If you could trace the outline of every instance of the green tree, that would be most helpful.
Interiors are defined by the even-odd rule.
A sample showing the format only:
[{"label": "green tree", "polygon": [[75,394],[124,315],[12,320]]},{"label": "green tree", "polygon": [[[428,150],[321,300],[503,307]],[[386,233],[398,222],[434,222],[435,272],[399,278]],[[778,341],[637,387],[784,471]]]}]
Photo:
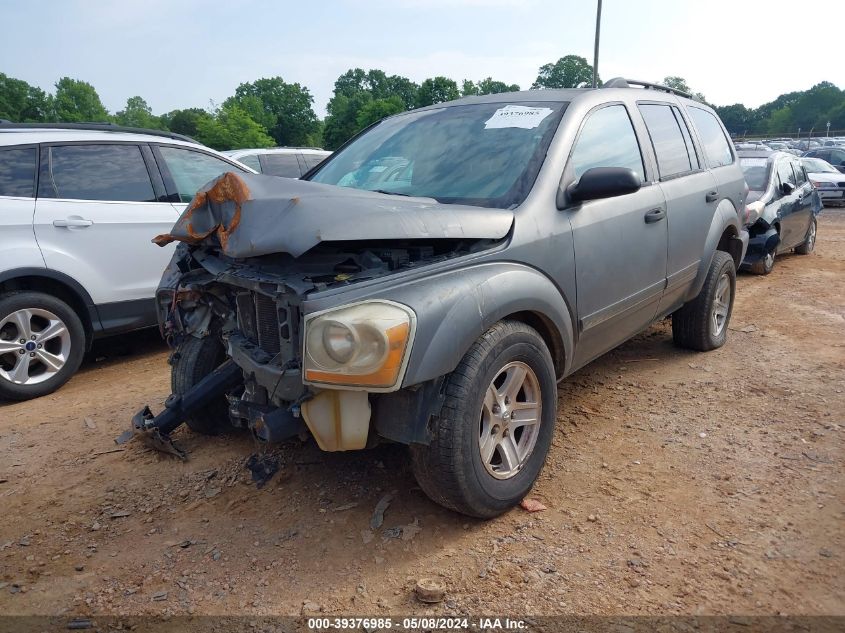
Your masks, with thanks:
[{"label": "green tree", "polygon": [[[765,132],[769,134],[780,135],[787,133],[791,133],[793,129],[793,121],[792,110],[790,106],[785,106],[772,113],[770,117],[767,119]],[[807,133],[809,130],[805,130]]]},{"label": "green tree", "polygon": [[114,118],[116,123],[131,127],[154,129],[164,129],[165,127],[160,117],[154,116],[151,109],[143,98],[139,96],[135,96],[129,98],[124,109],[116,113]]},{"label": "green tree", "polygon": [[66,122],[105,122],[109,120],[109,114],[103,105],[97,92],[92,85],[84,81],[63,77],[56,84],[56,91],[53,101],[53,106],[51,115],[55,121]]},{"label": "green tree", "polygon": [[356,123],[359,130],[364,128],[388,116],[404,111],[405,107],[400,97],[395,95],[385,99],[377,99],[370,101],[361,108],[358,113],[356,119]]},{"label": "green tree", "polygon": [[738,103],[732,105],[714,108],[730,134],[737,135],[745,135],[751,133],[757,122],[755,112],[747,108],[743,105]]},{"label": "green tree", "polygon": [[532,87],[534,89],[574,88],[585,83],[591,86],[593,73],[593,68],[584,57],[573,55],[568,55],[561,58],[556,62],[545,64],[539,68],[538,75]]},{"label": "green tree", "polygon": [[37,122],[47,120],[50,102],[48,95],[38,87],[32,86],[22,80],[10,77],[0,72],[0,118],[10,120],[14,122]]},{"label": "green tree", "polygon": [[424,80],[418,89],[416,103],[417,107],[422,107],[452,100],[459,98],[460,94],[456,82],[443,76],[439,76]]},{"label": "green tree", "polygon": [[476,83],[470,80],[464,79],[462,83],[461,94],[463,96],[479,95],[494,94],[508,92],[515,92],[521,90],[518,84],[507,84],[489,77]]},{"label": "green tree", "polygon": [[313,98],[308,89],[297,83],[287,83],[279,76],[271,78],[262,78],[250,83],[244,83],[238,86],[234,96],[224,101],[224,106],[236,106],[267,129],[278,145],[304,145],[310,136],[318,130],[317,118],[313,108]]},{"label": "green tree", "polygon": [[[396,75],[388,75],[377,68],[366,71],[360,68],[353,68],[339,76],[334,85],[334,93],[327,106],[327,115],[322,131],[322,139],[326,148],[335,149],[369,124],[385,116],[414,107],[417,98],[418,86],[407,78]],[[395,109],[401,103],[401,109]],[[366,113],[362,113],[366,107]]]},{"label": "green tree", "polygon": [[234,104],[229,104],[217,110],[212,116],[196,118],[196,137],[199,142],[218,150],[270,147],[274,145],[274,140],[259,123],[253,120],[247,112]]},{"label": "green tree", "polygon": [[368,104],[374,100],[369,92],[359,91],[349,96],[342,94],[335,94],[329,102],[327,108],[328,115],[325,119],[323,133],[324,146],[328,149],[336,149],[359,131],[358,120],[358,113]]},{"label": "green tree", "polygon": [[665,86],[684,92],[691,95],[696,99],[702,102],[706,102],[706,98],[702,93],[693,91],[689,86],[684,78],[677,76],[666,76],[660,83]]},{"label": "green tree", "polygon": [[162,123],[172,132],[193,137],[197,137],[197,124],[200,119],[212,118],[209,112],[201,108],[175,109],[174,110],[161,116]]}]

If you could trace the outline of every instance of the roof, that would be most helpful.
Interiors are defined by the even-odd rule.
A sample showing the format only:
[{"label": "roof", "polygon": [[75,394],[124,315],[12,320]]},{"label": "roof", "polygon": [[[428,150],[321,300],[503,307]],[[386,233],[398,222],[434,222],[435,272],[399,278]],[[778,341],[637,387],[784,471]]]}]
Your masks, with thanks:
[{"label": "roof", "polygon": [[758,158],[773,159],[785,156],[796,158],[793,154],[787,152],[779,151],[753,150],[737,150],[737,154],[739,158]]},{"label": "roof", "polygon": [[98,140],[164,143],[191,146],[200,146],[198,142],[148,133],[138,133],[122,131],[77,129],[46,128],[30,128],[10,127],[6,125],[0,125],[0,146],[62,141],[94,141]]},{"label": "roof", "polygon": [[228,150],[221,153],[231,157],[236,157],[251,154],[276,154],[299,153],[323,155],[331,155],[331,151],[313,147],[275,147],[271,148],[246,148],[234,150]]}]

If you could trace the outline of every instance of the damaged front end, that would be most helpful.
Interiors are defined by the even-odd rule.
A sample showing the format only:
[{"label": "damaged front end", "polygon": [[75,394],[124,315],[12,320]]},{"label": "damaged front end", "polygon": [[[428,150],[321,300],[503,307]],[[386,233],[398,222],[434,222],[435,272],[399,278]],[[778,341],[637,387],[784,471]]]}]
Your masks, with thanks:
[{"label": "damaged front end", "polygon": [[[411,308],[382,299],[345,304],[319,313],[304,314],[303,305],[310,294],[368,281],[490,248],[508,235],[513,219],[510,211],[496,209],[480,218],[477,208],[453,205],[446,209],[427,199],[400,199],[371,192],[349,191],[338,197],[336,187],[291,180],[228,173],[200,192],[169,234],[156,238],[156,244],[180,241],[156,295],[161,333],[173,350],[171,365],[183,362],[179,352],[188,338],[212,341],[225,348],[225,362],[186,390],[169,396],[163,412],[154,417],[147,406],[133,417],[132,429],[117,439],[122,443],[136,436],[154,448],[185,457],[170,441],[170,433],[184,421],[201,414],[210,402],[225,400],[228,421],[233,427],[248,428],[260,442],[279,442],[308,430],[324,451],[361,449],[374,441],[369,432],[373,412],[371,397],[399,390],[415,332],[416,316]],[[395,405],[380,408],[395,412]]]}]

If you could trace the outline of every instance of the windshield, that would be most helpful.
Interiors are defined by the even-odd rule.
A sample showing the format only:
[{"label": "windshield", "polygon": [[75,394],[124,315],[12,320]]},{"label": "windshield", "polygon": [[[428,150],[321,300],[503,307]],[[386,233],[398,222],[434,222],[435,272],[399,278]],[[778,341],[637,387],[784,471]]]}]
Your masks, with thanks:
[{"label": "windshield", "polygon": [[769,160],[765,158],[741,158],[740,162],[746,182],[751,191],[757,191],[761,192],[766,190],[768,181],[769,165]]},{"label": "windshield", "polygon": [[384,120],[336,153],[309,179],[315,182],[380,192],[433,198],[442,203],[456,203],[509,209],[524,201],[533,184],[567,103],[556,102],[520,102],[516,104],[492,103],[452,106],[400,115]]},{"label": "windshield", "polygon": [[824,160],[812,158],[805,158],[801,160],[808,173],[839,173],[834,167]]}]

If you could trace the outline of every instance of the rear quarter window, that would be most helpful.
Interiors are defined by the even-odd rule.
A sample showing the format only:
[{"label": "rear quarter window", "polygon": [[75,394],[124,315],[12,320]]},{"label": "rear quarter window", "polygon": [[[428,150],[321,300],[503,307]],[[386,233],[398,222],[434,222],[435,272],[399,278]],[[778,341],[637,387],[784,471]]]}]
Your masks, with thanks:
[{"label": "rear quarter window", "polygon": [[0,149],[0,196],[25,197],[34,197],[35,181],[37,158],[37,151],[35,147],[19,148]]},{"label": "rear quarter window", "polygon": [[700,108],[692,106],[686,108],[697,130],[703,146],[704,153],[711,168],[728,165],[734,162],[733,153],[730,148],[730,144],[716,116],[709,112]]}]

